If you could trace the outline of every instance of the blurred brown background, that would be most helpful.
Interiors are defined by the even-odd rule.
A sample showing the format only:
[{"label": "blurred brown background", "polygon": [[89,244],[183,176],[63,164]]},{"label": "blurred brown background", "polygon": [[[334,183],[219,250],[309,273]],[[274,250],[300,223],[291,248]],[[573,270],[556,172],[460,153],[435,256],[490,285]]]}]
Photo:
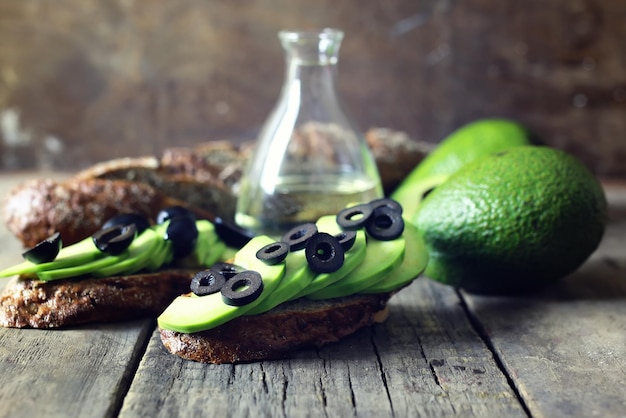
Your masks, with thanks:
[{"label": "blurred brown background", "polygon": [[188,0],[0,0],[0,170],[27,169],[77,169],[105,159],[159,153],[164,147],[220,139],[244,140],[253,138],[277,99],[284,72],[283,55],[275,33],[284,28],[338,27],[346,31],[339,66],[339,89],[345,105],[361,128],[386,127],[407,132],[413,138],[436,143],[461,124],[483,117],[510,117],[527,125],[551,145],[574,153],[600,176],[626,178],[626,0],[479,0],[399,1]]}]

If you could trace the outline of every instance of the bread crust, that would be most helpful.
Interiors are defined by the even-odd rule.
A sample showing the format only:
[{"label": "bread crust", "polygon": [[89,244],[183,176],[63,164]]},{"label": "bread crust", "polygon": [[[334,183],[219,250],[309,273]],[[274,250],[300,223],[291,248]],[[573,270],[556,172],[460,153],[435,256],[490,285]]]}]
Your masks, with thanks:
[{"label": "bread crust", "polygon": [[[109,218],[121,212],[137,212],[153,218],[162,207],[177,204],[185,206],[208,220],[217,216],[233,220],[239,183],[252,149],[252,144],[235,145],[226,141],[215,141],[191,147],[179,147],[166,149],[161,157],[122,158],[97,164],[78,173],[65,182],[57,182],[47,179],[34,180],[20,185],[9,194],[4,210],[4,219],[8,229],[27,247],[33,246],[55,232],[60,232],[66,246],[92,234]],[[366,139],[378,166],[385,192],[389,193],[430,150],[427,144],[411,140],[405,133],[386,129],[370,129],[366,135]]]},{"label": "bread crust", "polygon": [[165,270],[160,272],[103,278],[93,278],[71,279],[43,282],[38,280],[15,277],[9,281],[0,294],[0,326],[19,328],[59,328],[94,322],[110,322],[156,316],[162,312],[176,296],[188,292],[191,280],[196,271],[186,270]]},{"label": "bread crust", "polygon": [[187,334],[159,328],[160,338],[168,351],[185,359],[199,362],[219,364],[226,363],[237,363],[284,358],[297,350],[309,347],[320,347],[338,340],[376,322],[380,322],[380,313],[385,312],[386,304],[392,294],[357,295],[329,300],[314,301],[303,298],[283,304],[263,314],[240,317],[208,331]]},{"label": "bread crust", "polygon": [[10,193],[5,206],[5,219],[7,227],[26,247],[31,247],[56,232],[60,232],[64,245],[72,244],[92,234],[108,219],[117,214],[127,212],[135,212],[153,219],[161,208],[175,204],[185,204],[177,200],[172,199],[154,188],[142,183],[130,183],[118,180],[87,179],[79,181],[72,180],[60,183],[49,179],[36,179],[21,185]]}]

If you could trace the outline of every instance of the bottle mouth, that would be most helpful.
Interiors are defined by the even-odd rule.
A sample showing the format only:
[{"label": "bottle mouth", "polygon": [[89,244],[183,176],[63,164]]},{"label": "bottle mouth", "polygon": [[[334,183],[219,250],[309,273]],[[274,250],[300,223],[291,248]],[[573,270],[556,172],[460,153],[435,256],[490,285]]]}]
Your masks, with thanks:
[{"label": "bottle mouth", "polygon": [[344,36],[344,32],[340,30],[331,28],[325,28],[318,30],[297,31],[285,30],[279,32],[278,36],[283,47],[287,52],[287,56],[295,63],[306,65],[332,65],[337,63],[340,46]]},{"label": "bottle mouth", "polygon": [[317,30],[281,30],[278,35],[282,41],[297,42],[327,40],[331,40],[339,43],[344,38],[344,32],[341,30],[333,28],[324,28]]}]

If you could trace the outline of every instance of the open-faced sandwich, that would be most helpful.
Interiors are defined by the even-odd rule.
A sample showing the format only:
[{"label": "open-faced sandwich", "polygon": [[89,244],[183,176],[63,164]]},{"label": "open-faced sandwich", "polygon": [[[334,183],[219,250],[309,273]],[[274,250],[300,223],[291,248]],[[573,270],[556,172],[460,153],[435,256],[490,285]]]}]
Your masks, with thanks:
[{"label": "open-faced sandwich", "polygon": [[[0,325],[9,327],[55,328],[86,323],[125,320],[158,315],[174,297],[188,291],[191,280],[198,270],[226,257],[228,252],[250,239],[235,229],[226,229],[223,223],[216,224],[205,220],[197,220],[194,214],[182,206],[173,206],[162,209],[154,221],[133,212],[114,216],[92,235],[64,248],[58,231],[24,252],[25,261],[0,272],[1,277],[13,277],[0,294]],[[227,238],[222,240],[218,234]]]},{"label": "open-faced sandwich", "polygon": [[363,327],[385,319],[387,301],[394,293],[414,280],[425,268],[428,256],[416,228],[403,220],[400,206],[387,198],[347,208],[336,215],[323,216],[317,222],[297,226],[277,240],[264,236],[255,237],[236,253],[231,264],[221,263],[194,276],[191,293],[177,297],[157,319],[162,341],[169,351],[186,359],[215,363],[250,361],[282,357],[296,349],[309,346],[320,346],[337,340]]},{"label": "open-faced sandwich", "polygon": [[[4,286],[0,295],[0,327],[60,328],[93,322],[106,322],[158,316],[164,343],[172,351],[184,357],[213,362],[240,361],[278,356],[298,346],[333,341],[383,317],[387,300],[401,283],[416,278],[426,256],[408,223],[399,237],[382,244],[362,230],[356,233],[354,248],[344,249],[345,259],[337,272],[315,272],[306,261],[305,249],[291,248],[284,260],[266,269],[279,271],[279,279],[262,276],[267,285],[259,300],[233,310],[225,320],[209,316],[194,325],[186,322],[184,312],[198,300],[209,301],[209,311],[217,296],[199,296],[190,291],[190,284],[218,263],[243,264],[235,268],[254,271],[259,261],[245,256],[268,237],[254,237],[231,222],[239,179],[250,148],[225,142],[216,142],[189,148],[171,148],[160,157],[126,158],[97,164],[63,181],[40,179],[19,185],[5,199],[4,216],[7,227],[24,246],[26,261],[1,271],[3,277],[14,276]],[[387,193],[428,151],[399,132],[378,129],[368,131],[367,139],[375,157]],[[379,267],[378,263],[364,275],[353,260],[377,259],[378,246],[391,246],[404,241],[410,256],[383,269],[394,271],[395,280],[381,288],[360,289],[350,284],[359,275],[366,282]],[[338,226],[322,218],[316,225],[318,232],[338,232]],[[243,328],[237,324],[256,322],[260,325]]]},{"label": "open-faced sandwich", "polygon": [[[23,253],[26,261],[0,272],[0,276],[18,276],[1,298],[0,317],[4,326],[54,327],[96,320],[126,319],[138,313],[160,313],[158,320],[162,341],[168,350],[186,359],[216,363],[249,361],[281,357],[301,347],[318,346],[335,341],[363,327],[384,319],[386,303],[393,293],[413,281],[425,268],[427,255],[416,228],[402,219],[402,209],[394,200],[381,199],[347,208],[336,215],[324,216],[316,222],[296,226],[277,240],[263,235],[252,237],[232,226],[220,235],[217,231],[226,229],[207,220],[199,220],[185,208],[174,207],[163,210],[152,225],[142,216],[126,215],[114,217],[91,237],[63,248],[57,233]],[[50,291],[63,293],[60,306],[38,303],[35,295]],[[141,300],[158,294],[174,299],[161,314],[166,301]],[[171,287],[171,292],[150,289],[163,285]],[[32,288],[30,300],[23,297],[25,287]],[[131,287],[145,287],[143,292],[126,292]],[[103,285],[107,288],[102,299],[98,291]],[[119,288],[119,297],[110,297]]]}]

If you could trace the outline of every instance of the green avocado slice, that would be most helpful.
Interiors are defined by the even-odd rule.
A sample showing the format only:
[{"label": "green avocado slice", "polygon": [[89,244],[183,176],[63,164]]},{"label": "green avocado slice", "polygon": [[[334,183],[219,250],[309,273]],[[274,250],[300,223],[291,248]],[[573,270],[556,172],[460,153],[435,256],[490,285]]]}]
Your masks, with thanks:
[{"label": "green avocado slice", "polygon": [[[357,230],[356,239],[355,243],[351,249],[345,253],[345,258],[344,263],[340,269],[334,272],[318,274],[308,286],[296,295],[289,300],[291,300],[306,296],[341,280],[357,267],[364,259],[366,255],[366,238],[363,230]],[[336,235],[342,231],[340,226],[336,223],[336,216],[332,215],[328,215],[320,218],[317,222],[318,231],[328,233],[332,235]]]},{"label": "green avocado slice", "polygon": [[335,298],[349,295],[360,292],[363,289],[370,287],[390,272],[401,264],[405,253],[405,240],[404,235],[393,240],[387,241],[380,241],[368,237],[365,259],[353,270],[345,277],[339,281],[316,292],[309,294],[307,297],[314,300]]},{"label": "green avocado slice", "polygon": [[145,269],[149,271],[154,271],[158,269],[168,265],[173,262],[174,258],[173,251],[173,245],[171,241],[163,239],[166,228],[166,226],[161,225],[154,227],[160,239],[160,244],[159,248],[155,250],[150,258],[149,262],[145,265]]},{"label": "green avocado slice", "polygon": [[232,247],[224,243],[224,248],[222,253],[218,259],[217,261],[222,260],[229,260],[234,259],[234,258],[236,254],[239,250],[238,248]]},{"label": "green avocado slice", "polygon": [[121,261],[91,272],[96,277],[108,277],[123,273],[130,274],[141,270],[152,262],[151,261],[159,256],[161,249],[165,243],[161,235],[155,229],[147,229],[133,241],[129,247],[127,257]]},{"label": "green avocado slice", "polygon": [[[224,249],[219,244],[221,241],[215,231],[214,225],[207,220],[200,220],[195,222],[198,230],[198,235],[195,246],[194,251],[186,257],[176,260],[176,266],[184,268],[196,268],[200,266],[207,266],[212,264],[212,260],[219,258]],[[218,252],[219,254],[214,254],[214,252]]]},{"label": "green avocado slice", "polygon": [[80,276],[88,274],[121,261],[128,257],[128,249],[118,255],[107,255],[103,257],[87,263],[58,269],[41,271],[36,273],[39,280],[47,282],[48,281],[56,280]]},{"label": "green avocado slice", "polygon": [[[40,280],[44,281],[48,281],[79,276],[90,274],[97,274],[103,271],[110,273],[114,270],[112,266],[120,264],[126,268],[135,261],[127,262],[128,258],[135,259],[138,263],[149,259],[151,249],[158,244],[157,235],[153,229],[146,229],[143,233],[136,237],[128,248],[122,253],[115,255],[108,255],[104,252],[104,257],[82,264],[75,265],[68,267],[51,270],[41,271],[37,273]],[[100,252],[94,245],[93,251]],[[106,268],[111,267],[111,270]]]},{"label": "green avocado slice", "polygon": [[275,241],[268,236],[257,236],[250,241],[236,254],[234,263],[246,269],[259,272],[263,278],[264,288],[260,296],[252,302],[243,306],[231,306],[223,303],[220,292],[205,296],[178,296],[157,319],[160,328],[186,333],[199,332],[213,328],[242,315],[259,304],[276,289],[285,273],[285,262],[274,265],[268,265],[255,257],[258,249]]},{"label": "green avocado slice", "polygon": [[259,304],[254,308],[247,312],[247,315],[253,315],[265,312],[270,310],[282,303],[288,300],[306,288],[315,277],[315,273],[308,268],[308,264],[304,250],[299,250],[294,252],[289,253],[285,261],[286,266],[285,275],[277,289]]},{"label": "green avocado slice", "polygon": [[419,276],[425,270],[429,257],[425,245],[416,227],[405,220],[405,229],[403,234],[405,238],[406,245],[405,252],[402,264],[375,283],[374,285],[360,291],[360,293],[381,293],[390,292],[403,286],[411,282]]},{"label": "green avocado slice", "polygon": [[221,240],[216,242],[211,245],[210,253],[203,261],[202,266],[209,267],[221,260],[225,260],[224,255],[226,251],[227,247],[225,243]]},{"label": "green avocado slice", "polygon": [[0,271],[0,277],[7,277],[17,275],[35,274],[42,271],[59,269],[67,267],[74,266],[90,262],[96,259],[105,257],[106,255],[98,250],[95,246],[93,239],[89,237],[70,246],[61,248],[55,260],[49,262],[37,264],[26,261]]}]

